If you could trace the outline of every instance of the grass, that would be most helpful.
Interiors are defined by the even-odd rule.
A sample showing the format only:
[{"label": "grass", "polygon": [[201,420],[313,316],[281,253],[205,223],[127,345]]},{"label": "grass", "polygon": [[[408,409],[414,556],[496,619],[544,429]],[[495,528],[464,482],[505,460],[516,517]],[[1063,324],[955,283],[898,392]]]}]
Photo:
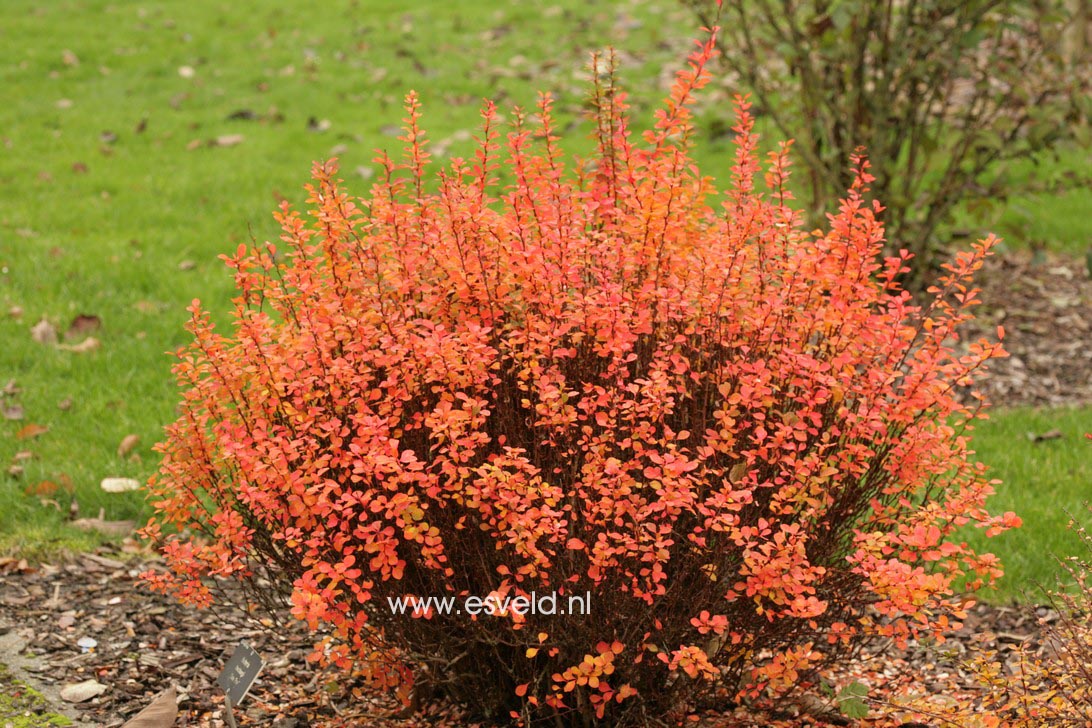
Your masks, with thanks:
[{"label": "grass", "polygon": [[[974,437],[977,458],[990,466],[992,475],[1003,481],[991,502],[991,511],[1014,511],[1025,521],[1021,528],[987,540],[981,531],[967,534],[968,541],[981,551],[999,555],[1006,573],[995,590],[981,592],[981,598],[990,602],[1037,601],[1039,585],[1052,587],[1057,570],[1054,558],[1077,553],[1078,539],[1066,526],[1070,513],[1086,525],[1092,525],[1092,515],[1084,507],[1092,498],[1092,443],[1084,439],[1084,433],[1092,431],[1092,408],[1062,408],[1043,410],[1023,408],[991,412],[990,419],[978,425]],[[1059,431],[1063,437],[1035,442],[1029,437],[1053,431]]]},{"label": "grass", "polygon": [[[312,161],[337,155],[353,189],[365,192],[376,147],[397,153],[402,96],[410,87],[419,90],[437,161],[471,152],[481,96],[494,97],[502,107],[534,105],[537,90],[552,91],[572,152],[588,148],[589,123],[582,121],[588,53],[611,43],[622,51],[619,74],[641,123],[664,93],[662,68],[680,65],[694,21],[671,0],[635,0],[613,3],[450,0],[441,12],[425,0],[274,4],[253,0],[151,0],[137,4],[89,0],[8,0],[0,7],[0,169],[0,387],[10,377],[22,391],[4,402],[23,407],[24,420],[0,422],[0,463],[6,468],[22,453],[20,477],[0,474],[0,549],[42,555],[92,546],[99,538],[64,526],[72,499],[85,516],[141,520],[147,513],[140,493],[106,494],[97,485],[104,476],[148,478],[157,463],[151,447],[173,416],[176,393],[165,353],[184,343],[185,305],[199,297],[224,321],[232,295],[230,275],[216,257],[244,241],[276,237],[270,213],[282,197],[299,203]],[[1018,510],[1028,523],[1024,536],[1006,536],[995,544],[1012,562],[1002,599],[1044,573],[1046,545],[1062,544],[1063,503],[1078,505],[1089,474],[1074,443],[1077,429],[1092,429],[1090,412],[1003,412],[981,430],[980,454],[1005,481],[997,507]],[[1047,193],[1027,198],[1030,209],[1050,209],[1052,214],[1032,216],[1023,230],[1059,249],[1078,251],[1086,241],[1088,193],[1057,202]],[[44,318],[62,332],[78,313],[101,318],[100,349],[83,355],[33,342],[29,328]],[[705,171],[724,179],[732,162],[727,138],[701,140],[698,150]],[[1022,433],[1054,420],[1067,422],[1067,440],[1031,446]],[[141,445],[128,457],[117,456],[118,444],[130,433],[141,437]],[[1044,161],[1041,174],[1061,174],[1076,161]],[[28,423],[49,428],[34,439],[16,437]],[[59,486],[44,505],[26,490],[48,492],[45,480]],[[700,122],[707,131],[724,112],[712,108]],[[209,140],[241,134],[241,144],[217,145]],[[1025,537],[1045,540],[1033,549],[1018,548]]]}]

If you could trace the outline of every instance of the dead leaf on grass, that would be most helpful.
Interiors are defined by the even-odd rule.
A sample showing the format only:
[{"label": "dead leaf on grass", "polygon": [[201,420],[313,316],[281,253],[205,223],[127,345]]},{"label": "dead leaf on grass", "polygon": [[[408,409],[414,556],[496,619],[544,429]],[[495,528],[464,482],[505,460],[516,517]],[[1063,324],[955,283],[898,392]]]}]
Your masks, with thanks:
[{"label": "dead leaf on grass", "polygon": [[1038,443],[1050,440],[1061,439],[1064,437],[1064,433],[1057,429],[1052,429],[1043,433],[1037,433],[1029,432],[1025,434],[1032,443]]},{"label": "dead leaf on grass", "polygon": [[31,334],[33,339],[40,344],[49,345],[57,344],[57,333],[55,328],[48,320],[43,318],[36,325],[31,328]]},{"label": "dead leaf on grass", "polygon": [[15,421],[24,419],[25,413],[23,407],[17,404],[10,405],[2,405],[2,414],[5,419]]},{"label": "dead leaf on grass", "polygon": [[62,411],[66,411],[72,408],[73,402],[72,398],[66,397],[58,403],[57,407]]},{"label": "dead leaf on grass", "polygon": [[130,454],[140,443],[140,436],[136,434],[130,434],[123,438],[117,449],[117,453],[118,457],[123,458]]},{"label": "dead leaf on grass", "polygon": [[218,147],[230,147],[242,144],[245,140],[245,136],[241,134],[229,134],[225,135],[220,135],[209,142],[209,146]]},{"label": "dead leaf on grass", "polygon": [[[98,517],[92,518],[80,518],[72,521],[71,525],[78,529],[88,531],[97,531],[105,535],[127,536],[135,530],[137,525],[135,521],[130,520],[110,521],[105,519],[105,509],[100,508]],[[78,513],[78,505],[75,505],[74,511]]]},{"label": "dead leaf on grass", "polygon": [[90,336],[78,344],[72,345],[68,345],[62,344],[57,348],[79,354],[89,353],[98,349],[101,347],[101,343],[96,337]]},{"label": "dead leaf on grass", "polygon": [[70,340],[84,337],[99,330],[102,324],[100,317],[92,314],[78,314],[71,322],[65,334],[65,338]]},{"label": "dead leaf on grass", "polygon": [[27,485],[24,489],[24,494],[30,497],[34,497],[43,498],[55,495],[59,491],[59,487],[55,482],[48,480],[44,480],[34,484]]},{"label": "dead leaf on grass", "polygon": [[29,439],[41,436],[49,431],[49,427],[40,424],[30,423],[18,430],[15,436],[18,439],[22,440]]}]

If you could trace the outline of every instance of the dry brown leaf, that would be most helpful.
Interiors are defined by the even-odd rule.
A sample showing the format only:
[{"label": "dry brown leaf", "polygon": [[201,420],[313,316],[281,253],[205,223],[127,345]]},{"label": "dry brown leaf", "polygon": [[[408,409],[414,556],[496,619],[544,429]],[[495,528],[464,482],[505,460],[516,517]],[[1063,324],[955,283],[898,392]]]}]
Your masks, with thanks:
[{"label": "dry brown leaf", "polygon": [[79,314],[71,322],[65,334],[66,339],[75,339],[84,337],[94,332],[98,331],[101,327],[101,319],[97,315],[87,314]]},{"label": "dry brown leaf", "polygon": [[59,349],[79,354],[89,353],[98,349],[101,347],[101,343],[96,337],[90,336],[78,344],[72,345],[59,345]]},{"label": "dry brown leaf", "polygon": [[63,687],[60,692],[60,697],[66,701],[76,703],[84,702],[100,695],[106,691],[107,687],[93,679],[89,679],[80,683],[70,684]]},{"label": "dry brown leaf", "polygon": [[43,318],[31,329],[32,338],[38,343],[46,345],[52,345],[57,343],[57,333],[55,328],[48,320]]},{"label": "dry brown leaf", "polygon": [[16,432],[16,438],[21,440],[33,438],[40,436],[49,431],[49,426],[32,423],[26,425]]},{"label": "dry brown leaf", "polygon": [[131,520],[109,521],[102,518],[83,518],[72,521],[71,525],[78,529],[88,531],[97,531],[105,535],[114,535],[123,536],[131,533],[136,529],[137,523]]},{"label": "dry brown leaf", "polygon": [[158,697],[138,714],[124,724],[121,728],[170,728],[174,725],[178,715],[177,696],[177,689],[173,686]]},{"label": "dry brown leaf", "polygon": [[118,447],[117,452],[118,457],[123,458],[130,454],[140,443],[140,436],[136,434],[129,434],[122,440]]},{"label": "dry brown leaf", "polygon": [[0,406],[0,411],[5,419],[15,421],[24,419],[25,413],[23,407],[17,404]]},{"label": "dry brown leaf", "polygon": [[238,145],[245,141],[245,136],[241,134],[228,134],[217,137],[210,141],[210,146],[219,147],[230,147]]},{"label": "dry brown leaf", "polygon": [[1064,433],[1057,429],[1052,429],[1043,433],[1027,433],[1028,439],[1034,443],[1038,443],[1051,440],[1060,439],[1064,438]]}]

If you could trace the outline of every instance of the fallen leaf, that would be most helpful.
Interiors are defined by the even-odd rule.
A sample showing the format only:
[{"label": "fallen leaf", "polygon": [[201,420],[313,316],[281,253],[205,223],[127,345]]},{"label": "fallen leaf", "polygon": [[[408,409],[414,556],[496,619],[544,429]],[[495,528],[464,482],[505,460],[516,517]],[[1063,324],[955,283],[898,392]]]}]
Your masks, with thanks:
[{"label": "fallen leaf", "polygon": [[77,55],[70,50],[66,49],[62,53],[62,61],[66,66],[73,67],[78,66],[80,62]]},{"label": "fallen leaf", "polygon": [[11,306],[8,311],[8,317],[15,319],[20,319],[24,312],[22,306]]},{"label": "fallen leaf", "polygon": [[32,451],[26,450],[16,452],[13,456],[13,461],[18,462],[33,459],[34,455]]},{"label": "fallen leaf", "polygon": [[139,713],[124,724],[121,728],[170,728],[174,725],[178,715],[177,696],[176,689],[173,685]]},{"label": "fallen leaf", "polygon": [[9,476],[14,478],[18,478],[22,476],[24,472],[23,466],[14,464],[9,467],[7,472]]},{"label": "fallen leaf", "polygon": [[33,339],[40,344],[51,345],[57,343],[57,333],[55,328],[48,320],[44,318],[31,328],[31,334]]},{"label": "fallen leaf", "polygon": [[26,425],[16,432],[16,438],[20,440],[34,438],[44,434],[49,431],[49,427],[38,424],[32,423]]},{"label": "fallen leaf", "polygon": [[30,497],[38,497],[40,498],[55,495],[59,489],[57,484],[52,481],[44,480],[35,484],[27,485],[24,490],[24,494]]},{"label": "fallen leaf", "polygon": [[24,419],[25,413],[23,407],[17,404],[5,405],[2,408],[2,414],[4,419],[16,421]]},{"label": "fallen leaf", "polygon": [[5,557],[0,557],[0,573],[11,573],[28,574],[33,573],[38,570],[31,566],[26,559],[7,556]]},{"label": "fallen leaf", "polygon": [[117,134],[110,130],[105,130],[100,133],[100,141],[104,144],[114,144],[118,139]]},{"label": "fallen leaf", "polygon": [[80,338],[97,331],[101,328],[101,319],[97,315],[87,314],[78,314],[71,322],[65,334],[66,339],[71,339]]},{"label": "fallen leaf", "polygon": [[100,695],[106,691],[106,686],[93,679],[89,679],[80,683],[70,684],[64,686],[60,692],[60,697],[67,702],[79,703],[84,702]]},{"label": "fallen leaf", "polygon": [[3,396],[14,396],[20,393],[21,389],[15,379],[9,379],[8,381],[0,392]]},{"label": "fallen leaf", "polygon": [[80,354],[87,353],[96,350],[101,347],[101,342],[93,336],[90,336],[78,344],[72,345],[67,345],[63,344],[58,347],[63,350]]},{"label": "fallen leaf", "polygon": [[189,79],[194,77],[197,73],[193,67],[187,65],[183,65],[178,68],[178,74],[183,78]]},{"label": "fallen leaf", "polygon": [[202,141],[199,139],[195,139],[186,144],[186,151],[192,151],[197,149],[202,146]]},{"label": "fallen leaf", "polygon": [[131,453],[140,443],[140,436],[136,434],[130,434],[123,438],[118,447],[117,453],[118,457],[125,457]]},{"label": "fallen leaf", "polygon": [[71,525],[78,529],[88,531],[97,531],[105,535],[111,535],[124,536],[133,532],[136,528],[136,522],[131,520],[113,521],[108,521],[101,518],[83,518],[72,521]]},{"label": "fallen leaf", "polygon": [[75,174],[85,174],[89,171],[88,167],[85,163],[81,162],[76,162],[72,164],[72,172]]},{"label": "fallen leaf", "polygon": [[74,402],[70,397],[66,397],[58,403],[57,408],[63,411],[70,410]]},{"label": "fallen leaf", "polygon": [[230,147],[238,145],[244,142],[245,136],[241,134],[228,134],[226,135],[221,135],[215,138],[210,142],[210,146],[221,147]]},{"label": "fallen leaf", "polygon": [[109,477],[102,480],[100,484],[101,489],[105,492],[112,493],[119,493],[139,490],[141,487],[141,483],[135,479],[127,478]]},{"label": "fallen leaf", "polygon": [[1038,433],[1028,432],[1027,435],[1028,439],[1033,443],[1038,443],[1050,440],[1061,439],[1064,437],[1064,433],[1057,429],[1052,429],[1043,433]]},{"label": "fallen leaf", "polygon": [[182,260],[178,265],[178,271],[190,271],[195,269],[196,265],[195,261],[189,260]]}]

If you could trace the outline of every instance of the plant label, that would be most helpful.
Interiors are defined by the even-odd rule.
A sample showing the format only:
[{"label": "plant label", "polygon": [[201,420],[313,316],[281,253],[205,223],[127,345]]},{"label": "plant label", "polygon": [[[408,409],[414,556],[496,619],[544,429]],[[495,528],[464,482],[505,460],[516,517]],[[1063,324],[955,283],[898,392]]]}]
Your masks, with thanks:
[{"label": "plant label", "polygon": [[229,700],[231,705],[239,705],[255,681],[263,666],[263,662],[259,654],[246,643],[242,642],[236,647],[222,672],[217,679],[217,683],[224,691]]}]

